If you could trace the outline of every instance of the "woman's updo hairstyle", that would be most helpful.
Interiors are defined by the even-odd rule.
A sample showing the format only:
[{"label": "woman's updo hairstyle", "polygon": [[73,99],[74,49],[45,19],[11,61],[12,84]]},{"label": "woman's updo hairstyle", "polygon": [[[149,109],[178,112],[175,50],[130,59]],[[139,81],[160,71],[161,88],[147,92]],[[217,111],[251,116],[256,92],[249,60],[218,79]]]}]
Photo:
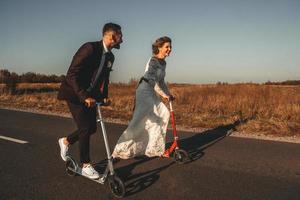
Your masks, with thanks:
[{"label": "woman's updo hairstyle", "polygon": [[171,43],[171,39],[169,37],[165,36],[163,37],[161,37],[156,40],[152,45],[152,52],[155,56],[156,55],[159,53],[159,49],[158,48],[162,47],[164,44],[168,42]]}]

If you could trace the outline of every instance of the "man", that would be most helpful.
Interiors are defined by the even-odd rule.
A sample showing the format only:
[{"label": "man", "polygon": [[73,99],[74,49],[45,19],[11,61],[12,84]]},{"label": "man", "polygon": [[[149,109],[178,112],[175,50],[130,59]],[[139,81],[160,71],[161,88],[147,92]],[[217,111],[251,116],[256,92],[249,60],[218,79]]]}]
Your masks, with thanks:
[{"label": "man", "polygon": [[60,148],[62,160],[66,161],[69,146],[78,141],[79,145],[80,160],[82,164],[82,174],[92,179],[96,179],[99,178],[99,174],[90,163],[90,157],[89,153],[90,145],[90,135],[96,132],[97,127],[96,120],[96,109],[95,105],[96,101],[101,101],[108,102],[108,91],[109,77],[113,62],[114,62],[114,56],[111,51],[114,48],[119,49],[122,42],[122,35],[121,28],[118,24],[108,23],[104,25],[102,32],[102,40],[95,42],[89,42],[82,45],[73,57],[71,64],[69,68],[65,79],[62,83],[58,95],[58,99],[62,100],[66,100],[67,104],[78,129],[74,132],[66,137],[60,138],[58,141]]}]

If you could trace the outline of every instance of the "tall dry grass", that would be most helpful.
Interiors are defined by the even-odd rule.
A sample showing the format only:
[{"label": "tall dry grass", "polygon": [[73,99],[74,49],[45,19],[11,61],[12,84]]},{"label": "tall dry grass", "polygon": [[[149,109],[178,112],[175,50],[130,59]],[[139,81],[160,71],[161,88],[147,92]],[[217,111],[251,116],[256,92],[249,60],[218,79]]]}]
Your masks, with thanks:
[{"label": "tall dry grass", "polygon": [[239,130],[250,132],[261,132],[265,134],[278,134],[282,135],[299,134],[300,128],[300,87],[289,87],[271,86],[251,84],[237,84],[235,85],[216,85],[208,87],[198,86],[175,88],[173,90],[174,94],[179,97],[177,103],[177,110],[181,116],[188,126],[192,127],[196,127],[200,126],[207,127],[217,126],[231,123],[239,119],[242,120],[248,120],[247,123],[240,126]]},{"label": "tall dry grass", "polygon": [[[178,125],[188,128],[210,128],[233,123],[238,120],[247,122],[238,127],[238,131],[243,131],[249,133],[254,133],[284,135],[300,135],[300,86],[276,86],[252,84],[214,85],[191,85],[169,84],[170,91],[177,97],[174,105],[176,120]],[[63,101],[58,101],[56,98],[57,93],[40,93],[17,95],[0,94],[0,106],[12,106],[20,108],[32,108],[50,111],[48,112],[64,113],[68,112],[66,105]],[[115,119],[119,119],[127,122],[131,119],[136,85],[132,84],[111,84],[109,93],[112,100],[112,105],[104,109],[104,116]],[[51,86],[58,88],[60,86],[56,84]]]}]

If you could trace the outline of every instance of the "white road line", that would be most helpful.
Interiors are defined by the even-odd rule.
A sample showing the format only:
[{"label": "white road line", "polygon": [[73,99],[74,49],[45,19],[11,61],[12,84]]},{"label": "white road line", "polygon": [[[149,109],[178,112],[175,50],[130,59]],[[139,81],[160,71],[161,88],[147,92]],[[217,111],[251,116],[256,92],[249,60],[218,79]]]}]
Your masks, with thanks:
[{"label": "white road line", "polygon": [[4,136],[2,135],[0,135],[0,139],[2,139],[14,142],[22,144],[25,144],[29,142],[27,141],[25,141],[13,138]]}]

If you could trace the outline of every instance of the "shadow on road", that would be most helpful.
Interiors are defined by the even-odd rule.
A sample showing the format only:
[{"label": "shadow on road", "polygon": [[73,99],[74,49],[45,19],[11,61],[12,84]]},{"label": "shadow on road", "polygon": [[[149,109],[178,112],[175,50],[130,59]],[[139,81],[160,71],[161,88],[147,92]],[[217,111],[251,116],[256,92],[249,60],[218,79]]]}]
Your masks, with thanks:
[{"label": "shadow on road", "polygon": [[129,196],[144,190],[152,185],[158,180],[160,176],[160,172],[166,169],[175,163],[176,162],[169,162],[169,163],[152,170],[135,174],[132,173],[135,167],[144,163],[146,163],[152,160],[158,158],[153,158],[141,157],[136,159],[137,161],[128,165],[118,169],[118,175],[120,175],[125,182],[126,180],[126,196]]},{"label": "shadow on road", "polygon": [[217,127],[200,133],[198,133],[188,138],[183,139],[179,141],[180,143],[180,147],[188,152],[192,162],[200,158],[204,155],[204,150],[220,141],[231,134],[234,130],[235,131],[237,126],[241,124],[246,122],[248,120],[238,120],[234,122],[234,123]]},{"label": "shadow on road", "polygon": [[[143,156],[144,157],[135,158],[136,161],[125,166],[118,168],[117,171],[118,175],[126,182],[126,197],[142,191],[152,185],[158,180],[160,176],[160,172],[166,169],[175,163],[175,160],[169,163],[152,170],[145,172],[134,174],[132,173],[135,167],[139,165],[144,164],[156,158],[150,158]],[[246,121],[241,121],[239,120],[231,124],[222,126],[196,134],[188,138],[182,139],[179,142],[180,147],[188,152],[190,156],[192,162],[201,158],[204,154],[204,150],[209,147],[215,144],[229,135],[234,131],[237,126]],[[165,148],[172,144],[168,143]]]}]

